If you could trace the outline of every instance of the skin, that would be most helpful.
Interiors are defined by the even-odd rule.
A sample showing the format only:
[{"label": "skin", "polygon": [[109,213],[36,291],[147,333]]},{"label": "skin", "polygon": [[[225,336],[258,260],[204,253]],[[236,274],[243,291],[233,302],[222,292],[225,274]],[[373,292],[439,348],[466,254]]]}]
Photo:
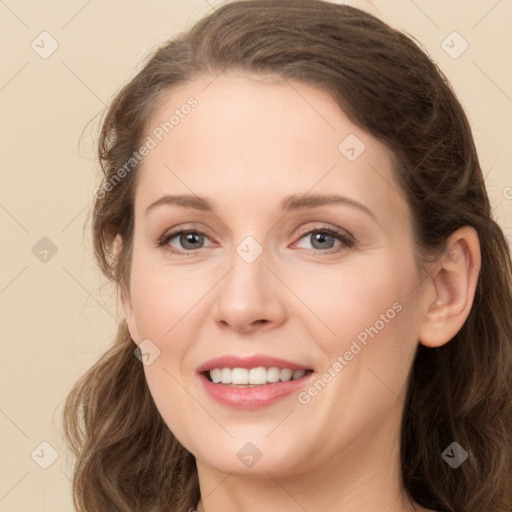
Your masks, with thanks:
[{"label": "skin", "polygon": [[[143,159],[135,196],[135,226],[129,290],[123,290],[123,304],[132,339],[138,344],[147,338],[159,348],[161,354],[144,370],[151,393],[167,426],[196,458],[202,497],[197,510],[282,511],[391,512],[428,510],[409,500],[400,481],[399,431],[409,374],[418,343],[433,347],[447,343],[465,322],[473,300],[480,262],[478,238],[473,228],[463,227],[449,237],[448,255],[431,264],[423,275],[414,259],[409,209],[393,180],[391,152],[368,133],[352,123],[325,92],[308,85],[233,73],[216,77],[201,77],[166,94],[147,125],[147,135],[193,95],[199,104]],[[307,405],[299,403],[296,392],[260,410],[236,410],[213,401],[202,388],[194,370],[205,361],[224,354],[248,355],[265,354],[306,364],[321,376],[350,346],[353,340],[397,303],[403,307]],[[284,213],[278,207],[284,196],[337,193],[365,205],[375,217],[347,204],[335,204]],[[146,208],[165,194],[189,194],[210,198],[216,213],[163,205],[146,212]],[[205,232],[195,240],[195,250],[177,235],[166,246],[195,253],[182,255],[167,252],[155,242],[174,226]],[[367,147],[355,161],[349,161],[337,148],[348,134],[355,134]],[[352,247],[334,239],[318,243],[310,230],[332,227],[352,236]],[[264,252],[249,264],[235,250],[248,235],[253,237]],[[250,468],[241,463],[236,453],[249,441],[261,451],[261,459]]]}]

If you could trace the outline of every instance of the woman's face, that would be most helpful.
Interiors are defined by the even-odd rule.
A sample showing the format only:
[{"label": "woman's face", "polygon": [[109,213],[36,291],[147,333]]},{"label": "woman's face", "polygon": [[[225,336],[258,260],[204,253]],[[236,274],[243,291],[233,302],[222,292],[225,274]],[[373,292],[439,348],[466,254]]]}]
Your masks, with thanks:
[{"label": "woman's face", "polygon": [[418,330],[427,300],[420,291],[423,285],[414,261],[411,226],[407,206],[393,178],[390,154],[382,144],[352,123],[327,94],[306,84],[232,75],[199,80],[170,92],[156,109],[143,140],[149,149],[142,160],[135,198],[135,226],[129,297],[123,301],[132,337],[141,346],[147,383],[163,419],[182,444],[195,456],[199,466],[235,473],[286,475],[349,461],[353,471],[397,455],[400,424],[408,376],[418,343]]}]

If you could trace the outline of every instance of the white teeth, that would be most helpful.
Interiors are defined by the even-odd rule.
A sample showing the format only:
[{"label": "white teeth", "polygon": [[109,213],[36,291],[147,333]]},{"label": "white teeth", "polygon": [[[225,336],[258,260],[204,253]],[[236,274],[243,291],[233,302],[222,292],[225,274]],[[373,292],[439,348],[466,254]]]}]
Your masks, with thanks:
[{"label": "white teeth", "polygon": [[250,370],[249,375],[249,384],[259,385],[266,384],[268,380],[267,376],[267,372],[266,368],[262,367],[258,367]]},{"label": "white teeth", "polygon": [[306,372],[304,371],[306,370],[297,370],[293,372],[292,380],[295,380],[300,378],[304,376]]},{"label": "white teeth", "polygon": [[281,381],[290,381],[293,375],[293,371],[289,369],[282,369],[281,372],[280,377]]},{"label": "white teeth", "polygon": [[217,383],[221,382],[222,378],[222,373],[221,369],[217,368],[210,371],[210,376],[213,382],[213,383]]},{"label": "white teeth", "polygon": [[264,368],[266,367],[258,367],[250,369],[242,368],[217,368],[210,370],[209,374],[213,383],[217,383],[237,385],[262,385],[282,381],[284,382],[301,378],[306,374],[306,369],[299,370],[283,369],[276,367]]},{"label": "white teeth", "polygon": [[248,369],[242,368],[235,368],[231,370],[231,383],[237,385],[244,384],[248,384],[249,382],[249,373]]},{"label": "white teeth", "polygon": [[231,382],[231,370],[228,368],[223,368],[221,371],[221,382],[224,384],[230,384]]},{"label": "white teeth", "polygon": [[267,381],[272,383],[274,382],[278,382],[280,379],[280,375],[281,371],[279,368],[275,367],[270,367],[267,371]]}]

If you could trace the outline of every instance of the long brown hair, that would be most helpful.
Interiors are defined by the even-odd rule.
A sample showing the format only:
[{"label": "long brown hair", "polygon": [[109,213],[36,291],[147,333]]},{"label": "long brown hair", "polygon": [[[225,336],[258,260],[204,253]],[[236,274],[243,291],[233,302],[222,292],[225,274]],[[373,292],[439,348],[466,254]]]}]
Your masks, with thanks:
[{"label": "long brown hair", "polygon": [[[413,364],[401,430],[401,461],[403,484],[410,497],[423,506],[447,512],[510,512],[512,505],[512,266],[506,238],[493,218],[468,119],[444,75],[412,39],[358,8],[315,0],[242,0],[225,4],[155,51],[143,68],[115,97],[104,117],[98,145],[99,160],[104,174],[101,193],[95,196],[92,221],[95,254],[101,270],[122,290],[129,281],[137,165],[112,187],[105,187],[141,145],[148,120],[162,94],[207,73],[213,77],[225,70],[268,74],[317,86],[329,93],[353,122],[386,144],[396,156],[396,178],[412,212],[416,251],[422,260],[443,253],[448,236],[460,226],[474,226],[479,236],[482,261],[474,302],[465,324],[450,342],[436,350],[419,345]],[[76,459],[73,486],[74,504],[80,512],[140,512],[161,511],[184,512],[195,506],[200,497],[195,458],[180,445],[159,414],[146,384],[142,363],[134,356],[134,343],[123,320],[112,348],[78,381],[66,401],[64,413],[65,437]],[[469,454],[468,460],[453,470],[440,455],[452,442],[458,442]],[[119,233],[124,243],[119,259],[113,258],[113,239]]]}]

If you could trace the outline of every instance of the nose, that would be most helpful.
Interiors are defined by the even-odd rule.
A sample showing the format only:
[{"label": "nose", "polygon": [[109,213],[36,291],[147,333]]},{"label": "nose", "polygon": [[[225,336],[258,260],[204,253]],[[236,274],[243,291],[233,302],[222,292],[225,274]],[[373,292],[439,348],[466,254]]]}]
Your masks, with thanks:
[{"label": "nose", "polygon": [[240,333],[250,333],[256,329],[262,329],[269,330],[279,326],[285,321],[286,314],[284,300],[285,287],[272,270],[267,265],[269,261],[264,250],[253,262],[234,252],[230,269],[221,281],[217,289],[215,312],[215,321],[224,329],[230,327]]}]

